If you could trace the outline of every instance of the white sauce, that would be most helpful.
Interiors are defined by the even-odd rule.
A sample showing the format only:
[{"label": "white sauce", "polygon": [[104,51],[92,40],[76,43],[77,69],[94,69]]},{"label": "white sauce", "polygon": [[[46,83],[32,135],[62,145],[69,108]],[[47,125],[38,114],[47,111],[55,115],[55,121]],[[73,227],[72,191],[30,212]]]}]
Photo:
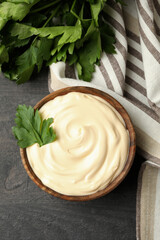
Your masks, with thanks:
[{"label": "white sauce", "polygon": [[43,183],[43,184],[60,193],[68,195],[88,195],[103,189],[118,176],[123,169],[127,159],[129,147],[129,136],[124,121],[118,112],[108,103],[99,97],[92,95],[74,92],[65,95],[57,97],[44,105],[40,110],[43,120],[52,117],[54,118],[53,127],[57,135],[57,140],[52,143],[39,147],[39,145],[35,144],[27,148],[27,154],[30,165],[35,173]]}]

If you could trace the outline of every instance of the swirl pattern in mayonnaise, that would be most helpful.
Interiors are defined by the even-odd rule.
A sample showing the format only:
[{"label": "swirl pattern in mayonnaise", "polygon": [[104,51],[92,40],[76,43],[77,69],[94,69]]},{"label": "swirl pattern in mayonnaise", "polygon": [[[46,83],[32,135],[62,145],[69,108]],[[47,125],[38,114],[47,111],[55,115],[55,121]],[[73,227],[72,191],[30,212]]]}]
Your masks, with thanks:
[{"label": "swirl pattern in mayonnaise", "polygon": [[103,189],[117,177],[123,169],[127,159],[129,147],[129,136],[124,121],[119,113],[107,102],[101,98],[93,95],[76,92],[72,92],[62,96],[60,96],[46,103],[40,110],[41,115],[44,120],[53,116],[54,120],[53,127],[57,135],[57,140],[52,143],[39,147],[39,145],[35,144],[27,148],[27,154],[30,165],[35,173],[44,185],[60,193],[67,195],[81,196],[91,194]]}]

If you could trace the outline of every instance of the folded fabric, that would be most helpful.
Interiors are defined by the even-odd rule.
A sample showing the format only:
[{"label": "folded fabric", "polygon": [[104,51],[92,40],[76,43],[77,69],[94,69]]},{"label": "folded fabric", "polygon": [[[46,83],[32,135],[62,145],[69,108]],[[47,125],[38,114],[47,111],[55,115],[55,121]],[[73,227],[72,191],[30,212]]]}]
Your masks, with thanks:
[{"label": "folded fabric", "polygon": [[137,195],[137,239],[146,240],[160,240],[160,226],[158,218],[160,214],[160,0],[127,0],[127,6],[122,7],[113,0],[108,0],[105,9],[110,24],[114,29],[116,37],[116,50],[117,54],[111,55],[103,53],[101,59],[100,66],[96,66],[96,70],[90,83],[79,80],[75,69],[62,62],[50,65],[49,92],[68,86],[87,86],[97,88],[108,93],[118,100],[127,110],[131,118],[135,128],[137,139],[137,143],[138,149],[147,160],[143,165],[139,177],[139,183]]}]

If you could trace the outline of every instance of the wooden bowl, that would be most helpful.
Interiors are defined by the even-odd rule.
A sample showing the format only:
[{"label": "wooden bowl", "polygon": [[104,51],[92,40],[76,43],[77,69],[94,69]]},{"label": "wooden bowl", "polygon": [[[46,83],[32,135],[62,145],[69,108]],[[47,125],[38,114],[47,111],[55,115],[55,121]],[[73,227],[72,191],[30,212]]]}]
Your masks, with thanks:
[{"label": "wooden bowl", "polygon": [[120,114],[124,120],[127,128],[129,132],[130,142],[130,144],[128,158],[124,167],[124,168],[120,174],[104,189],[92,194],[83,196],[72,196],[64,195],[53,190],[43,184],[40,179],[36,176],[31,167],[28,160],[26,152],[26,149],[20,149],[20,153],[24,167],[26,170],[30,178],[43,190],[52,195],[66,200],[75,201],[85,201],[92,200],[98,198],[107,194],[117,187],[125,177],[129,171],[133,162],[135,154],[136,145],[135,140],[135,132],[132,123],[128,114],[121,104],[116,100],[112,97],[106,93],[96,89],[88,87],[68,87],[56,91],[50,94],[45,97],[35,105],[34,109],[41,108],[44,104],[58,96],[64,95],[70,92],[81,92],[83,93],[95,95],[100,97],[105,100],[113,106]]}]

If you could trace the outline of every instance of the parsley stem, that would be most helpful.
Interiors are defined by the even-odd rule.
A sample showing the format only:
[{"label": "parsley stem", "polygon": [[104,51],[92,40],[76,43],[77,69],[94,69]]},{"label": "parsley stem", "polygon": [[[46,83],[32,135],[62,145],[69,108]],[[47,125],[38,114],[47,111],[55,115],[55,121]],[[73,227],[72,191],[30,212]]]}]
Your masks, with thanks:
[{"label": "parsley stem", "polygon": [[78,19],[80,20],[80,17],[75,13],[73,9],[74,9],[75,5],[77,0],[73,0],[75,1],[73,3],[70,11],[72,14],[73,15]]},{"label": "parsley stem", "polygon": [[39,142],[40,148],[43,144],[43,143],[40,136],[39,135],[34,129],[32,126],[32,129],[35,135]]},{"label": "parsley stem", "polygon": [[62,0],[55,0],[55,1],[45,5],[42,7],[36,9],[30,12],[31,13],[35,13],[47,8],[52,6],[61,1]]},{"label": "parsley stem", "polygon": [[37,4],[40,0],[38,0],[34,1],[31,5],[31,7],[32,7]]},{"label": "parsley stem", "polygon": [[57,12],[61,5],[58,5],[53,11],[51,15],[47,20],[42,27],[43,28],[47,25]]}]

